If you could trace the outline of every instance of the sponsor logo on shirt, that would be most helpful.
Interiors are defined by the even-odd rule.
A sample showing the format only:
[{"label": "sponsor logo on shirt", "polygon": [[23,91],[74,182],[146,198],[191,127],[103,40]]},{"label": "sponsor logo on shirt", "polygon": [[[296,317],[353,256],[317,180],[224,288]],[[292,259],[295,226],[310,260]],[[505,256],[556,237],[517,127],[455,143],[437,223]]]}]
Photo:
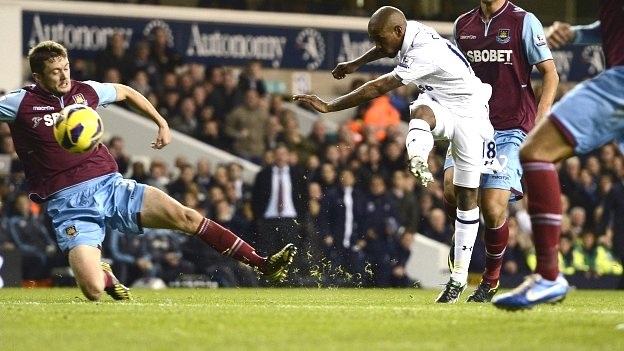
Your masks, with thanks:
[{"label": "sponsor logo on shirt", "polygon": [[407,57],[407,56],[403,58],[399,64],[399,66],[404,68],[409,69],[414,60],[412,57]]},{"label": "sponsor logo on shirt", "polygon": [[76,104],[80,104],[87,105],[87,101],[83,94],[79,93],[80,94],[73,95],[72,98]]},{"label": "sponsor logo on shirt", "polygon": [[542,33],[538,34],[537,33],[534,37],[534,41],[535,45],[539,47],[543,46],[547,44],[546,41],[545,35]]},{"label": "sponsor logo on shirt", "polygon": [[36,111],[48,111],[55,110],[55,108],[51,106],[33,106],[33,110]]},{"label": "sponsor logo on shirt", "polygon": [[33,126],[32,128],[36,128],[40,123],[43,119],[43,117],[34,117],[32,118]]},{"label": "sponsor logo on shirt", "polygon": [[75,236],[77,233],[78,232],[75,226],[76,225],[72,225],[72,226],[65,228],[65,231],[66,235],[71,236]]},{"label": "sponsor logo on shirt", "polygon": [[478,38],[474,35],[461,35],[459,39],[462,40],[472,40]]},{"label": "sponsor logo on shirt", "polygon": [[470,62],[476,63],[479,62],[494,62],[511,63],[513,50],[470,50],[466,52],[466,56]]},{"label": "sponsor logo on shirt", "polygon": [[499,29],[496,37],[496,41],[501,44],[505,44],[509,42],[511,38],[510,37],[510,29]]}]

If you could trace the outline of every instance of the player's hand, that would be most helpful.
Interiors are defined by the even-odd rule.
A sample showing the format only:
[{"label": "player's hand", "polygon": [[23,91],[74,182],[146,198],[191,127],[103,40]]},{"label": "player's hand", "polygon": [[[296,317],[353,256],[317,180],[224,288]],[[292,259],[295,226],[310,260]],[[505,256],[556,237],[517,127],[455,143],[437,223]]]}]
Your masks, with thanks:
[{"label": "player's hand", "polygon": [[551,48],[557,49],[563,45],[574,40],[576,33],[571,28],[570,24],[562,22],[555,21],[552,25],[547,28],[545,33],[548,46]]},{"label": "player's hand", "polygon": [[337,64],[337,66],[332,70],[332,74],[335,79],[341,79],[345,78],[348,74],[355,72],[357,68],[356,66],[349,62],[344,62]]},{"label": "player's hand", "polygon": [[299,95],[294,95],[293,100],[305,103],[309,105],[316,110],[322,113],[330,112],[328,104],[324,101],[315,95],[308,95],[303,94]]},{"label": "player's hand", "polygon": [[170,130],[168,126],[163,126],[159,128],[158,135],[156,139],[156,141],[151,143],[151,147],[154,149],[161,149],[168,145],[171,141],[171,139]]}]

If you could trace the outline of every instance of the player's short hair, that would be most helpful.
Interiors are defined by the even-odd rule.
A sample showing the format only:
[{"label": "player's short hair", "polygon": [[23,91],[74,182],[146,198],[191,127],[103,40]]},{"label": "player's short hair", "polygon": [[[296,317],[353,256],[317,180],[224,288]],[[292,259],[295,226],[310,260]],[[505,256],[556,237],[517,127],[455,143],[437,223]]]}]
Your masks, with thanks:
[{"label": "player's short hair", "polygon": [[61,44],[53,41],[44,41],[39,43],[35,46],[30,49],[28,55],[29,62],[32,74],[33,73],[43,74],[45,63],[52,59],[60,57],[64,58],[68,57],[67,49]]}]

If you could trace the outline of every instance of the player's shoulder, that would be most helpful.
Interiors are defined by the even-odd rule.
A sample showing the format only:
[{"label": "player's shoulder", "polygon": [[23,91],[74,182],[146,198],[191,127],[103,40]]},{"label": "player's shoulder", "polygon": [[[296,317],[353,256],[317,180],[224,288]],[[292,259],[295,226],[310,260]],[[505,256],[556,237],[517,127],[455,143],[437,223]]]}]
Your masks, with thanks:
[{"label": "player's shoulder", "polygon": [[29,92],[28,87],[24,87],[24,88],[17,89],[0,96],[0,102],[6,103],[10,103],[21,102],[24,98]]},{"label": "player's shoulder", "polygon": [[471,10],[460,15],[459,15],[455,21],[455,26],[462,23],[469,21],[471,19],[476,16],[478,17],[479,15],[479,7],[471,9]]}]

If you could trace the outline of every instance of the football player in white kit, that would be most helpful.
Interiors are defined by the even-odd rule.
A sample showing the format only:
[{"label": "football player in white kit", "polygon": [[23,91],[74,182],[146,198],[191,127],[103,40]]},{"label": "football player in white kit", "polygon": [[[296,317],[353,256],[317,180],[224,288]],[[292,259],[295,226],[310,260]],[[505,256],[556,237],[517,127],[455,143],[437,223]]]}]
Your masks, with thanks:
[{"label": "football player in white kit", "polygon": [[488,101],[491,95],[491,86],[481,82],[474,74],[466,58],[453,44],[438,34],[435,30],[416,21],[407,21],[403,13],[397,8],[385,6],[378,9],[371,17],[368,24],[368,33],[376,45],[357,59],[338,64],[332,73],[335,78],[342,79],[366,63],[386,57],[398,58],[398,64],[393,71],[368,82],[350,93],[326,102],[314,95],[294,95],[294,99],[308,104],[318,111],[324,113],[351,108],[382,95],[398,87],[412,83],[418,87],[422,93],[410,106],[411,119],[406,140],[406,145],[410,162],[409,169],[424,187],[434,179],[427,165],[428,156],[434,145],[434,139],[452,141],[451,153],[456,166],[453,182],[457,199],[457,214],[455,224],[456,252],[451,279],[435,301],[442,303],[455,303],[467,285],[467,272],[479,226],[479,209],[477,203],[477,190],[480,184],[483,141],[493,138],[493,129],[488,116]]}]

